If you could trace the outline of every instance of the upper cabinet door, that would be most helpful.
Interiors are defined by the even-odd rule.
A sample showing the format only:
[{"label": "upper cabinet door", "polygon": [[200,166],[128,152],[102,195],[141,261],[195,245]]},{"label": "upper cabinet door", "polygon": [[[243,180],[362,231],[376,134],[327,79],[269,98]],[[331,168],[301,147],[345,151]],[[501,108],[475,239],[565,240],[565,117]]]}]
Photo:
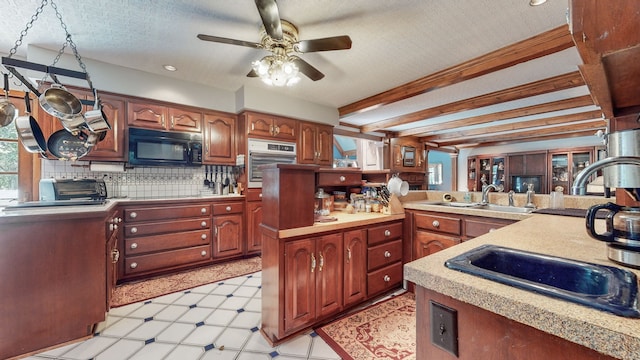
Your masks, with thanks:
[{"label": "upper cabinet door", "polygon": [[258,113],[246,112],[247,122],[247,133],[253,137],[260,137],[284,140],[296,140],[297,130],[297,124],[296,120]]},{"label": "upper cabinet door", "polygon": [[229,115],[225,115],[214,113],[204,113],[204,133],[205,151],[203,161],[207,163],[218,164],[228,164],[235,165],[236,157],[236,121],[235,116]]},{"label": "upper cabinet door", "polygon": [[99,97],[101,101],[103,111],[107,120],[111,126],[111,130],[107,131],[105,138],[96,144],[92,150],[85,159],[89,160],[93,159],[119,161],[125,161],[125,109],[125,99],[118,96],[101,94]]},{"label": "upper cabinet door", "polygon": [[202,112],[194,111],[190,111],[185,109],[168,107],[167,111],[168,115],[168,120],[167,129],[177,131],[201,132],[202,128],[202,124],[203,118]]},{"label": "upper cabinet door", "polygon": [[129,126],[147,128],[149,129],[166,130],[166,107],[159,105],[142,102],[136,102],[130,101],[128,104],[128,116],[127,118]]}]

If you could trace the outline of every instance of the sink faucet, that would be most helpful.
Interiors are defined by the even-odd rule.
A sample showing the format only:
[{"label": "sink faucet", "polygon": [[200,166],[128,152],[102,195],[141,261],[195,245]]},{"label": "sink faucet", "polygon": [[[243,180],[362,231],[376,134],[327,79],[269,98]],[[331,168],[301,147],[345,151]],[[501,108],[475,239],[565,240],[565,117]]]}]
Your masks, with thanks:
[{"label": "sink faucet", "polygon": [[483,186],[482,193],[482,197],[481,204],[484,205],[488,204],[488,193],[490,189],[494,189],[494,190],[499,192],[503,191],[504,187],[502,185],[488,184],[490,185]]},{"label": "sink faucet", "polygon": [[508,196],[509,206],[514,207],[514,196],[515,192],[512,190],[511,189],[508,193]]},{"label": "sink faucet", "polygon": [[640,157],[630,156],[618,156],[616,157],[609,157],[595,162],[588,166],[579,173],[578,174],[575,179],[571,191],[571,195],[585,195],[586,191],[585,186],[588,179],[592,174],[601,169],[607,167],[614,165],[635,165],[640,166]]},{"label": "sink faucet", "polygon": [[526,193],[527,197],[527,204],[526,202],[525,208],[530,208],[535,209],[536,207],[533,203],[533,196],[535,193],[535,191],[533,189],[534,184],[528,184],[528,189]]}]

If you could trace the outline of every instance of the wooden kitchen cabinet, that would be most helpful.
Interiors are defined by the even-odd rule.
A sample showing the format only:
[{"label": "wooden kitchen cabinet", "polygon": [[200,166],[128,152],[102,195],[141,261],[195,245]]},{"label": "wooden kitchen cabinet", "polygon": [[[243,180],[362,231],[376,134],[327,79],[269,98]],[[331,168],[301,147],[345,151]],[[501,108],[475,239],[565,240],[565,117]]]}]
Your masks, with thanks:
[{"label": "wooden kitchen cabinet", "polygon": [[247,239],[247,244],[246,253],[249,254],[260,253],[261,251],[262,245],[260,229],[260,225],[262,222],[262,192],[260,188],[249,188],[246,193],[246,203]]},{"label": "wooden kitchen cabinet", "polygon": [[300,122],[300,138],[298,142],[298,162],[302,164],[315,164],[325,166],[331,166],[333,162],[333,128],[332,126],[306,122]]},{"label": "wooden kitchen cabinet", "polygon": [[214,233],[213,246],[213,257],[217,259],[235,256],[242,255],[244,251],[243,222],[244,211],[243,206],[243,202],[237,201],[235,202],[225,202],[213,204],[213,229]]},{"label": "wooden kitchen cabinet", "polygon": [[555,191],[556,187],[561,186],[564,194],[569,194],[574,180],[578,173],[590,164],[594,162],[594,148],[574,148],[576,149],[551,151],[548,154],[549,176],[548,191]]},{"label": "wooden kitchen cabinet", "polygon": [[127,120],[129,126],[166,131],[173,131],[194,132],[198,133],[202,132],[203,114],[201,111],[184,107],[175,107],[164,103],[140,100],[129,100],[127,104]]},{"label": "wooden kitchen cabinet", "polygon": [[315,238],[303,239],[290,242],[285,245],[285,306],[284,333],[291,333],[309,326],[317,320],[339,312],[342,308],[342,233],[336,233]]},{"label": "wooden kitchen cabinet", "polygon": [[390,142],[390,169],[394,172],[425,172],[424,146],[416,137],[403,137],[401,138],[392,138]]},{"label": "wooden kitchen cabinet", "polygon": [[246,122],[247,134],[252,137],[258,137],[270,139],[291,140],[295,141],[297,138],[297,133],[298,125],[296,120],[278,116],[252,112],[246,112],[241,114],[241,118]]},{"label": "wooden kitchen cabinet", "polygon": [[344,262],[343,269],[343,288],[344,292],[343,296],[344,306],[347,307],[362,302],[367,296],[366,290],[367,278],[367,242],[365,230],[354,230],[343,233]]},{"label": "wooden kitchen cabinet", "polygon": [[463,220],[455,215],[421,212],[416,212],[414,216],[414,244],[413,248],[414,254],[413,260],[429,255],[460,243],[462,238],[462,226]]},{"label": "wooden kitchen cabinet", "polygon": [[214,112],[204,112],[204,142],[205,150],[203,156],[203,163],[220,165],[221,164],[235,165],[237,149],[236,142],[236,119],[234,115]]},{"label": "wooden kitchen cabinet", "polygon": [[402,244],[403,226],[402,222],[394,222],[369,228],[367,231],[367,296],[372,297],[395,287],[401,283],[402,279]]},{"label": "wooden kitchen cabinet", "polygon": [[173,204],[169,206],[149,205],[144,206],[140,205],[125,206],[123,211],[124,217],[123,255],[120,260],[121,280],[129,280],[135,278],[145,277],[172,270],[202,264],[211,263],[212,257],[212,230],[211,205],[207,203],[198,203],[185,205]]},{"label": "wooden kitchen cabinet", "polygon": [[534,190],[538,193],[548,193],[548,187],[546,186],[547,164],[547,151],[541,151],[543,152],[521,153],[509,154],[507,162],[508,165],[507,180],[505,187],[505,191],[512,190],[518,193],[525,193],[528,189],[527,183],[539,183],[540,187]]}]

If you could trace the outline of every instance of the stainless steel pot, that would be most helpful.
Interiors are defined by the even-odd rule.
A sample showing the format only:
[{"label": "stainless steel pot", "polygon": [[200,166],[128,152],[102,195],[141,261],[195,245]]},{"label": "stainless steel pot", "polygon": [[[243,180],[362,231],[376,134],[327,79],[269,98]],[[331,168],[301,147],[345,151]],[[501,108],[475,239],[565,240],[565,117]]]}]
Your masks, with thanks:
[{"label": "stainless steel pot", "polygon": [[80,115],[82,110],[82,104],[79,99],[72,94],[59,84],[52,84],[50,88],[46,89],[39,97],[40,106],[49,114],[63,121],[75,121],[76,117]]},{"label": "stainless steel pot", "polygon": [[112,128],[108,122],[100,104],[96,89],[94,89],[94,95],[95,101],[93,110],[85,112],[84,116],[84,120],[87,128],[93,132],[100,132],[109,130]]},{"label": "stainless steel pot", "polygon": [[[607,135],[607,157],[630,156],[640,157],[640,129],[631,129],[611,133]],[[618,165],[608,167],[603,169],[604,187],[627,188],[640,188],[640,167],[633,165]]]},{"label": "stainless steel pot", "polygon": [[0,127],[8,126],[11,122],[17,118],[18,112],[14,104],[8,99],[9,85],[8,74],[4,74],[4,93],[5,97],[2,99],[0,99]]},{"label": "stainless steel pot", "polygon": [[74,134],[66,130],[58,130],[51,135],[47,141],[47,145],[50,153],[60,160],[67,160],[74,161],[87,155],[91,149],[91,147],[88,142],[89,140],[88,136],[83,132],[79,132]]},{"label": "stainless steel pot", "polygon": [[29,92],[25,92],[26,113],[24,116],[20,116],[16,118],[15,124],[18,135],[21,142],[27,151],[31,153],[38,153],[43,154],[47,151],[47,146],[45,138],[35,118],[30,115],[31,109],[30,105]]}]

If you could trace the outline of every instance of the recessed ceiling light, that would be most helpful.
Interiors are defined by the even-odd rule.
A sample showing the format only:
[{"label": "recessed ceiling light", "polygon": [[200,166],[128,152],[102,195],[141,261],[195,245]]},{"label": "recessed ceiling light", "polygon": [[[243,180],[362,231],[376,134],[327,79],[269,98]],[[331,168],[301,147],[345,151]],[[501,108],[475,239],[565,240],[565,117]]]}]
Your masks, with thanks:
[{"label": "recessed ceiling light", "polygon": [[163,65],[163,68],[168,71],[172,71],[172,72],[177,70],[177,68],[175,66],[171,65]]},{"label": "recessed ceiling light", "polygon": [[542,4],[546,2],[548,0],[530,0],[530,1],[529,5],[532,6],[537,6]]}]

